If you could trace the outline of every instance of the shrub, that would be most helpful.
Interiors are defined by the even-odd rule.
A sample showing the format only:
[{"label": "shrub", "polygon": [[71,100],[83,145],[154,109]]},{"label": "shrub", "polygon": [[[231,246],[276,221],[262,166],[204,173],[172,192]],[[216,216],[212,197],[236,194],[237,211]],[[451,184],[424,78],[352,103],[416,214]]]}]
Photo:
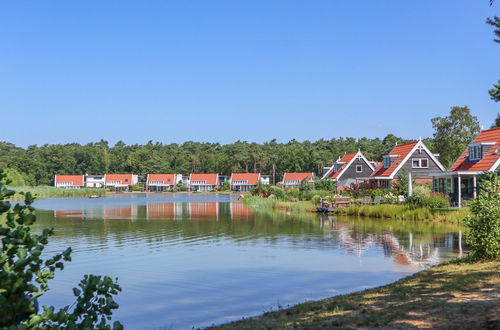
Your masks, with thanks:
[{"label": "shrub", "polygon": [[45,229],[38,235],[31,233],[31,227],[36,221],[34,209],[31,205],[34,200],[30,192],[24,195],[24,205],[17,204],[13,206],[5,199],[14,195],[14,191],[8,189],[4,183],[5,175],[0,168],[0,215],[5,215],[5,225],[0,225],[1,246],[0,255],[0,327],[12,329],[112,329],[123,329],[122,325],[115,321],[112,327],[106,323],[111,318],[112,310],[119,307],[112,297],[122,290],[112,279],[106,276],[85,275],[78,288],[73,289],[75,299],[74,303],[57,311],[51,306],[43,306],[43,313],[38,315],[37,298],[49,290],[48,281],[54,277],[56,270],[64,269],[64,261],[71,261],[71,248],[46,260],[42,260],[42,252],[48,243],[48,239],[53,233],[53,229]]},{"label": "shrub", "polygon": [[301,192],[298,189],[292,188],[285,190],[286,197],[287,195],[289,198],[293,198],[298,199],[300,195]]},{"label": "shrub", "polygon": [[287,196],[282,188],[278,187],[273,187],[273,189],[272,191],[275,197],[279,199],[286,200],[287,198]]},{"label": "shrub", "polygon": [[376,196],[382,196],[383,194],[382,190],[378,189],[375,189],[371,191],[370,195],[372,198]]},{"label": "shrub", "polygon": [[416,185],[413,190],[413,193],[410,201],[414,206],[419,207],[425,207],[433,209],[438,208],[446,208],[450,206],[450,202],[449,198],[445,195],[441,193],[433,193],[428,185]]},{"label": "shrub", "polygon": [[317,181],[316,181],[314,186],[316,190],[321,190],[325,191],[334,192],[336,191],[336,188],[334,182],[330,179],[321,179]]},{"label": "shrub", "polygon": [[473,215],[467,218],[465,222],[469,229],[467,236],[467,242],[470,246],[472,251],[472,256],[476,259],[500,259],[500,179],[498,173],[487,173],[480,179],[480,192],[478,197],[471,203],[470,208]]}]

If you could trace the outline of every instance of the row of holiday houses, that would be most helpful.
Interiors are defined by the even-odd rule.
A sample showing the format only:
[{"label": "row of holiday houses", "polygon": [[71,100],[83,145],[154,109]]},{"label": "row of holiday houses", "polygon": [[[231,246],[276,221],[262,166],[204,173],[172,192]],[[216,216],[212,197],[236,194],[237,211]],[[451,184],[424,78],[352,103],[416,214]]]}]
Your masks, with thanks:
[{"label": "row of holiday houses", "polygon": [[[376,188],[390,188],[403,170],[410,172],[413,179],[416,183],[433,183],[434,191],[444,193],[450,197],[454,205],[461,206],[462,200],[476,197],[478,190],[478,176],[486,172],[499,170],[500,164],[500,127],[482,131],[447,171],[439,160],[439,155],[433,154],[421,140],[395,146],[387,155],[383,156],[383,162],[368,161],[361,151],[346,154],[324,170],[322,179],[331,179],[339,189],[356,186]],[[230,181],[231,191],[248,191],[259,183],[270,184],[270,176],[257,173],[233,173],[230,177],[217,174],[200,174],[183,175],[179,174],[148,174],[145,182],[146,190],[151,191],[166,191],[174,189],[178,183],[195,192],[205,192],[214,190],[221,186],[226,181]],[[107,174],[103,175],[55,175],[55,187],[73,188],[92,187],[112,188],[118,191],[127,190],[133,185],[139,182],[138,176],[133,174]],[[285,173],[280,184],[285,188],[298,187],[304,180],[313,183],[315,179],[313,172],[302,172],[300,173]]]}]

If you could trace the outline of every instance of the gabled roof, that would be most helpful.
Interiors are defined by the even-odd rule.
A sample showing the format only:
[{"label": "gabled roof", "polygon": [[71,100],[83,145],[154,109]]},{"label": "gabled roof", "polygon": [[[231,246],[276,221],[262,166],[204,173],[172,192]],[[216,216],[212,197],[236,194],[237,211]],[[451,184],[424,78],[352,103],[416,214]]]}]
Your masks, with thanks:
[{"label": "gabled roof", "polygon": [[434,155],[430,151],[421,140],[412,142],[395,146],[388,155],[389,156],[394,159],[389,168],[384,168],[384,163],[380,164],[376,170],[372,173],[371,177],[378,177],[382,178],[393,179],[397,173],[417,148],[420,147],[424,150],[439,168],[444,172],[444,167]]},{"label": "gabled roof", "polygon": [[305,179],[307,179],[311,180],[313,177],[313,172],[292,172],[290,173],[285,173],[283,177],[283,181],[286,185],[286,181],[298,180],[300,182]]},{"label": "gabled roof", "polygon": [[149,184],[150,181],[161,181],[163,185],[164,184],[171,184],[175,185],[176,184],[175,179],[175,174],[149,174],[148,173],[146,182]]},{"label": "gabled roof", "polygon": [[488,142],[492,144],[490,150],[486,153],[481,160],[472,162],[468,160],[469,151],[468,147],[447,172],[464,171],[494,171],[500,165],[500,128],[493,128],[481,132],[473,142],[474,143]]},{"label": "gabled roof", "polygon": [[70,182],[74,186],[83,186],[84,184],[84,175],[55,175],[55,183]]},{"label": "gabled roof", "polygon": [[372,170],[372,171],[375,170],[372,165],[364,156],[360,151],[356,152],[346,154],[341,158],[334,163],[335,164],[342,164],[342,165],[338,170],[338,171],[334,173],[334,166],[332,165],[328,171],[323,175],[322,179],[329,177],[334,180],[338,179],[352,163],[358,156],[361,157]]},{"label": "gabled roof", "polygon": [[231,178],[231,183],[233,183],[233,181],[240,181],[244,180],[248,182],[245,184],[252,185],[256,185],[258,182],[260,178],[260,173],[232,173]]},{"label": "gabled roof", "polygon": [[133,183],[133,174],[105,174],[105,182],[114,181],[120,181],[120,184],[127,184],[132,185]]},{"label": "gabled roof", "polygon": [[218,174],[216,173],[204,174],[198,173],[194,173],[196,174],[190,174],[190,183],[192,183],[192,181],[205,181],[205,184],[210,185],[218,185]]}]

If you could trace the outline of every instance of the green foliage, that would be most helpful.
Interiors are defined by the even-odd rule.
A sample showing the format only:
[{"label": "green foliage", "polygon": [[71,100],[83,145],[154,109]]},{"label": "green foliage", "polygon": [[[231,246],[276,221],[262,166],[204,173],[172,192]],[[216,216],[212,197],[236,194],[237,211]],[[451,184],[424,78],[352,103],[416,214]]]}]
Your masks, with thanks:
[{"label": "green foliage", "polygon": [[136,192],[143,192],[145,189],[144,184],[137,183],[139,184],[135,184],[131,186],[131,191]]},{"label": "green foliage", "polygon": [[334,182],[330,179],[321,179],[316,181],[314,187],[318,190],[323,190],[333,192],[337,191],[336,190],[336,188]]},{"label": "green foliage", "polygon": [[229,181],[225,181],[220,188],[220,191],[229,191],[231,190],[231,186]]},{"label": "green foliage", "polygon": [[[39,186],[35,187],[27,186],[22,187],[15,187],[20,191],[26,192],[30,192],[34,197],[38,198],[61,197],[78,197],[101,196],[106,196],[106,190],[98,188],[67,189],[62,188],[58,188],[50,186]],[[20,201],[24,199],[24,194],[17,192],[16,194],[7,198],[10,200]]]},{"label": "green foliage", "polygon": [[494,123],[491,125],[491,129],[492,128],[500,127],[500,112],[499,115],[498,113]]},{"label": "green foliage", "polygon": [[394,188],[397,192],[400,195],[407,196],[408,194],[409,184],[409,180],[408,171],[405,167],[403,169],[399,171],[396,182],[394,184]]},{"label": "green foliage", "polygon": [[295,199],[299,199],[300,194],[301,196],[301,191],[298,189],[292,188],[290,188],[286,190],[285,193],[287,197]]},{"label": "green foliage", "polygon": [[492,100],[496,102],[500,102],[500,78],[497,83],[493,85],[493,87],[487,92],[489,93]]},{"label": "green foliage", "polygon": [[496,259],[500,258],[500,178],[498,173],[487,173],[480,179],[480,192],[478,197],[471,203],[470,208],[473,214],[472,216],[466,219],[466,225],[470,228],[467,237],[467,242],[471,248],[473,257],[477,259]]},{"label": "green foliage", "polygon": [[450,202],[449,198],[445,195],[440,193],[434,193],[429,186],[425,185],[415,185],[413,189],[413,193],[410,202],[417,207],[424,207],[432,209],[446,208],[450,207]]},{"label": "green foliage", "polygon": [[435,130],[434,136],[436,152],[440,154],[440,162],[446,167],[448,167],[460,156],[467,146],[475,137],[480,131],[480,126],[477,117],[471,115],[470,110],[467,106],[461,107],[456,106],[451,108],[450,115],[445,117],[438,117],[431,119],[432,125]]},{"label": "green foliage", "polygon": [[53,229],[45,229],[39,234],[32,234],[31,227],[36,221],[32,205],[34,199],[31,193],[24,193],[24,205],[16,204],[12,206],[6,199],[13,196],[16,192],[7,188],[5,182],[6,174],[0,168],[0,215],[5,215],[5,225],[0,225],[0,233],[2,243],[0,253],[0,312],[0,327],[12,329],[58,329],[62,328],[75,329],[122,329],[121,323],[115,322],[112,327],[106,323],[111,319],[112,311],[119,307],[112,297],[122,289],[110,278],[91,275],[86,275],[77,288],[72,289],[76,299],[74,303],[57,311],[51,306],[43,306],[43,313],[37,313],[37,298],[49,290],[48,281],[54,278],[56,270],[64,270],[64,261],[71,261],[71,248],[44,260],[42,254],[50,236],[53,235]]},{"label": "green foliage", "polygon": [[16,169],[7,168],[3,170],[5,175],[6,175],[6,180],[10,181],[9,186],[15,187],[22,186],[26,186],[29,181],[30,181],[27,175],[21,173]]}]

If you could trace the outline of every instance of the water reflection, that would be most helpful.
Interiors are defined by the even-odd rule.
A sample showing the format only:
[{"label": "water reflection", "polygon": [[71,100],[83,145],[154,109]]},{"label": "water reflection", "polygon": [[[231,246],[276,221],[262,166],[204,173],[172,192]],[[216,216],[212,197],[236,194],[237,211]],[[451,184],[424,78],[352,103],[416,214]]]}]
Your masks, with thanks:
[{"label": "water reflection", "polygon": [[58,252],[71,245],[74,249],[73,261],[53,282],[44,302],[62,306],[71,301],[71,289],[86,273],[105,274],[118,277],[124,290],[117,298],[121,306],[116,315],[129,328],[163,327],[182,328],[201,327],[261,313],[273,306],[291,304],[385,284],[419,270],[428,265],[462,254],[461,226],[444,224],[344,217],[320,217],[316,215],[292,215],[270,212],[254,212],[227,195],[172,195],[131,196],[95,199],[50,199],[37,201],[39,221],[35,228],[53,227],[57,230],[48,248],[49,253]]}]

